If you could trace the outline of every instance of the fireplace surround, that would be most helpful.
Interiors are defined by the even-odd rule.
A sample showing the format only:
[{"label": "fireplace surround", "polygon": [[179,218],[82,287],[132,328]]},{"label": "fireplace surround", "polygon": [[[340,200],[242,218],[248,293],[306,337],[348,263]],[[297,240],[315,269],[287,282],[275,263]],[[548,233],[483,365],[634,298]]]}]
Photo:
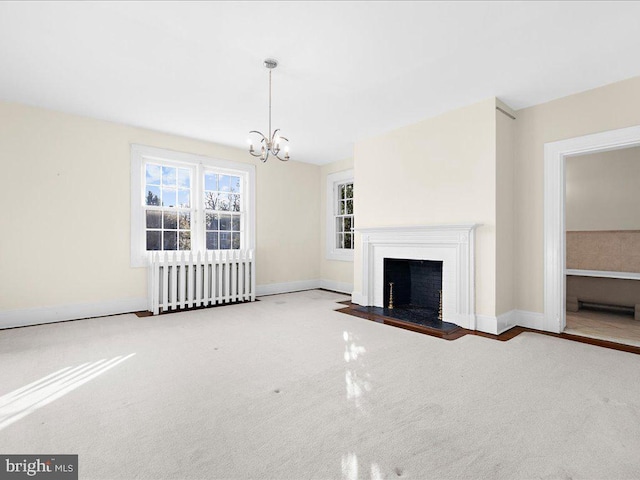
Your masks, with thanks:
[{"label": "fireplace surround", "polygon": [[437,262],[442,262],[442,320],[469,329],[476,330],[475,303],[475,281],[474,254],[475,230],[479,224],[466,224],[365,228],[356,229],[361,235],[362,281],[361,292],[355,292],[352,299],[354,303],[364,306],[385,307],[384,263],[385,259],[394,259]]}]

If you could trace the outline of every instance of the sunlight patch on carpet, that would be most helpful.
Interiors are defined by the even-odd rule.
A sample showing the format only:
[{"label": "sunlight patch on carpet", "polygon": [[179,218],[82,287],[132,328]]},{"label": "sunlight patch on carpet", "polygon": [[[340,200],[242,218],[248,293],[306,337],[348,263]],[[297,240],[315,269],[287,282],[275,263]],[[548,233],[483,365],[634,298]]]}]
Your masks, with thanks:
[{"label": "sunlight patch on carpet", "polygon": [[366,370],[363,357],[366,352],[365,347],[357,344],[357,337],[350,332],[344,331],[343,334],[345,345],[344,359],[347,364],[345,370],[346,397],[348,401],[353,401],[356,407],[360,412],[365,413],[364,404],[363,402],[365,393],[371,391],[371,383],[367,380],[371,377]]},{"label": "sunlight patch on carpet", "polygon": [[[342,456],[342,480],[357,480],[360,478],[358,474],[359,470],[359,462],[356,454],[351,452]],[[380,468],[377,463],[372,463],[370,467],[370,480],[383,480],[383,477]]]},{"label": "sunlight patch on carpet", "polygon": [[65,395],[135,355],[135,352],[127,355],[85,363],[74,367],[66,367],[5,395],[0,398],[0,430],[23,418],[38,409]]}]

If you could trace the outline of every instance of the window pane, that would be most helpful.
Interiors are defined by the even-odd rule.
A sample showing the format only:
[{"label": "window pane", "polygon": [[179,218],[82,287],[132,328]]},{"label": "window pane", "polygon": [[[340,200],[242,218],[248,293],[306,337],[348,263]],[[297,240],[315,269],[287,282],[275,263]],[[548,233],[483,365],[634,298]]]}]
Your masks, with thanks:
[{"label": "window pane", "polygon": [[150,251],[155,250],[161,250],[161,231],[146,231],[146,250]]},{"label": "window pane", "polygon": [[206,235],[206,248],[209,250],[217,250],[218,248],[218,233],[216,232],[207,232]]},{"label": "window pane", "polygon": [[218,194],[214,192],[205,192],[204,199],[204,208],[207,209],[213,210],[217,210],[218,198]]},{"label": "window pane", "polygon": [[341,215],[345,214],[345,202],[343,201],[339,201],[339,212],[337,212]]},{"label": "window pane", "polygon": [[232,216],[232,230],[237,231],[241,230],[240,229],[240,216],[236,215]]},{"label": "window pane", "polygon": [[218,216],[215,214],[210,213],[206,213],[205,223],[206,225],[206,230],[218,230],[219,228]]},{"label": "window pane", "polygon": [[231,233],[220,232],[220,249],[230,249],[231,247]]},{"label": "window pane", "polygon": [[239,212],[240,210],[240,195],[238,194],[231,194],[230,196],[229,194],[230,206],[230,210],[233,211]]},{"label": "window pane", "polygon": [[189,230],[190,228],[190,213],[182,212],[179,216],[179,229],[182,230]]},{"label": "window pane", "polygon": [[214,191],[218,190],[217,186],[218,184],[218,175],[216,174],[210,173],[206,173],[205,176],[205,190]]},{"label": "window pane", "polygon": [[145,199],[145,205],[153,205],[160,206],[160,187],[148,186],[147,189],[147,193]]},{"label": "window pane", "polygon": [[218,228],[222,231],[227,231],[231,230],[231,215],[220,215],[220,228]]},{"label": "window pane", "polygon": [[345,235],[344,244],[344,248],[350,249],[353,248],[352,243],[352,234],[350,233],[346,233]]},{"label": "window pane", "polygon": [[162,184],[165,186],[171,186],[175,187],[177,183],[176,168],[172,167],[162,166]]},{"label": "window pane", "polygon": [[183,208],[189,208],[190,206],[190,190],[183,189],[179,189],[181,190],[178,190],[178,205]]},{"label": "window pane", "polygon": [[229,195],[224,194],[220,194],[218,197],[217,209],[221,211],[229,211],[230,209],[231,203],[229,197]]},{"label": "window pane", "polygon": [[240,249],[240,234],[238,233],[232,233],[232,249]]},{"label": "window pane", "polygon": [[345,185],[340,185],[339,188],[338,198],[341,200],[345,198]]},{"label": "window pane", "polygon": [[227,175],[220,175],[219,177],[219,181],[218,190],[222,192],[229,192],[231,188],[232,182],[232,177]]},{"label": "window pane", "polygon": [[166,207],[175,207],[177,204],[177,193],[176,189],[168,188],[162,188],[162,205]]},{"label": "window pane", "polygon": [[177,231],[163,231],[163,250],[177,250]]},{"label": "window pane", "polygon": [[336,218],[336,232],[342,232],[343,230],[343,217],[340,217]]},{"label": "window pane", "polygon": [[191,186],[191,173],[189,169],[185,169],[181,168],[179,169],[178,170],[178,185],[179,187],[190,188]]},{"label": "window pane", "polygon": [[338,249],[344,248],[344,234],[340,233],[337,234],[337,239],[336,248],[340,248]]},{"label": "window pane", "polygon": [[352,221],[351,217],[345,217],[344,220],[344,231],[349,232],[351,231],[352,227]]},{"label": "window pane", "polygon": [[349,214],[353,214],[353,200],[347,200],[346,203],[346,213]]},{"label": "window pane", "polygon": [[148,210],[146,213],[146,228],[153,228],[162,229],[162,212],[158,211]]},{"label": "window pane", "polygon": [[180,231],[179,234],[179,250],[191,250],[190,233],[189,231]]},{"label": "window pane", "polygon": [[145,181],[147,185],[160,185],[161,172],[161,168],[159,165],[147,164],[146,169]]},{"label": "window pane", "polygon": [[230,191],[233,192],[240,192],[241,185],[240,182],[240,177],[235,176],[231,176]]},{"label": "window pane", "polygon": [[353,198],[353,184],[351,183],[346,185],[346,198]]},{"label": "window pane", "polygon": [[177,213],[175,212],[169,212],[165,211],[164,214],[164,229],[177,229]]}]

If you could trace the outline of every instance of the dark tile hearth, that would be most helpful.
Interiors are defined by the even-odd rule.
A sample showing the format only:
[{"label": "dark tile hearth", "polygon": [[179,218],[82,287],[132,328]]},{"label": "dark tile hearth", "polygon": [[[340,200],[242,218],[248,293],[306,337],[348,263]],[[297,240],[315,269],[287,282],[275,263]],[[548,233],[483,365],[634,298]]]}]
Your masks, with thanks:
[{"label": "dark tile hearth", "polygon": [[[355,304],[350,301],[340,301],[344,307],[336,310],[339,312],[379,323],[401,328],[451,341],[462,337],[466,335],[470,335],[488,338],[500,341],[507,341],[524,332],[528,332],[550,336],[630,353],[640,355],[640,347],[587,337],[564,333],[560,334],[536,330],[520,326],[514,327],[503,333],[495,335],[473,330],[469,330],[448,322],[442,322],[436,319],[428,320],[424,323],[418,323],[398,317],[391,317],[386,314],[391,310],[378,307],[366,307]],[[395,315],[401,315],[407,312],[399,313],[401,309],[397,307],[390,311]]]},{"label": "dark tile hearth", "polygon": [[354,310],[374,315],[403,321],[440,331],[444,333],[451,333],[461,327],[451,323],[442,321],[437,318],[437,313],[430,309],[418,307],[397,307],[393,309],[369,306],[352,306]]}]

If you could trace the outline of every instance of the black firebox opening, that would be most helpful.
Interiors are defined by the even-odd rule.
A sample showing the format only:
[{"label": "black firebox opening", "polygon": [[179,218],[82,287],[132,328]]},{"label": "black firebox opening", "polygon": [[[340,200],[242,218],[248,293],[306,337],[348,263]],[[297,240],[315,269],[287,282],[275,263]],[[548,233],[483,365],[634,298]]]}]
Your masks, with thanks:
[{"label": "black firebox opening", "polygon": [[408,311],[412,313],[412,317],[436,320],[438,316],[440,303],[440,293],[442,289],[442,275],[443,261],[438,261],[384,258],[384,307],[388,315],[388,310],[390,298],[390,282],[393,282],[393,304],[394,310],[400,310],[404,313]]}]

